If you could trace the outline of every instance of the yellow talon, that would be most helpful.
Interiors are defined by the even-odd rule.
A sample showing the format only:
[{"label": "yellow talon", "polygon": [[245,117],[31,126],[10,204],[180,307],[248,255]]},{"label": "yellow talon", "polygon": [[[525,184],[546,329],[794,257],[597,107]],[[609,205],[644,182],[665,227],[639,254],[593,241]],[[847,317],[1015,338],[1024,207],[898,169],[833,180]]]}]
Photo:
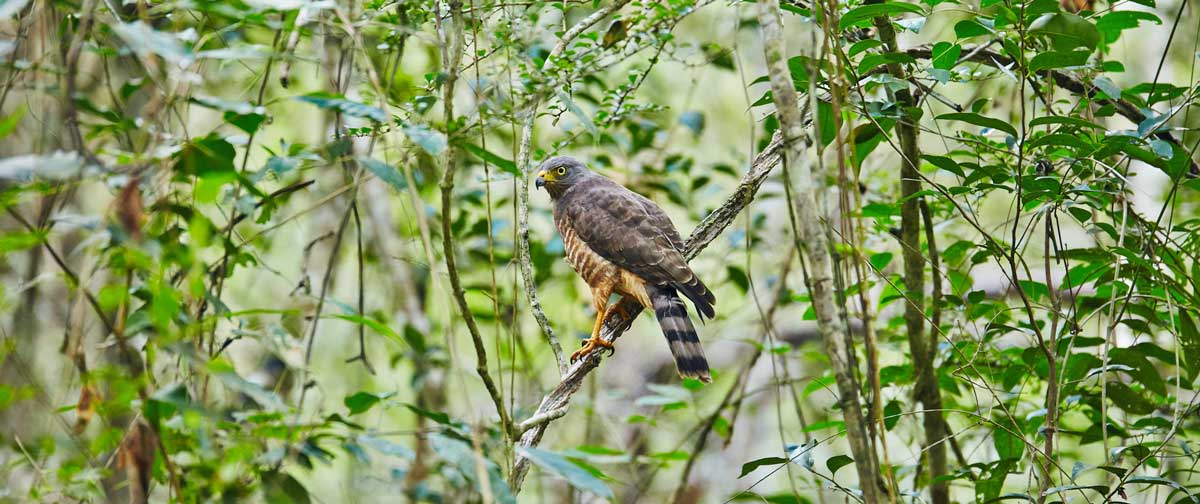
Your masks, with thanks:
[{"label": "yellow talon", "polygon": [[593,337],[581,342],[581,348],[572,354],[570,360],[573,364],[577,360],[581,359],[598,347],[604,348],[610,351],[610,354],[615,351],[614,345],[597,337]]}]

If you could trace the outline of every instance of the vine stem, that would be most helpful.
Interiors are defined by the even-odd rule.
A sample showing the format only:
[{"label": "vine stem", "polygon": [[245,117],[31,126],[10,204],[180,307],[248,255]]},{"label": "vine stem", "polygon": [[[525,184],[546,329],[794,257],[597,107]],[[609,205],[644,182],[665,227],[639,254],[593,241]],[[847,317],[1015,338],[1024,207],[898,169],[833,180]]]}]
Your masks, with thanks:
[{"label": "vine stem", "polygon": [[[945,437],[944,420],[940,412],[942,402],[934,369],[935,345],[930,344],[925,337],[925,282],[924,271],[925,259],[921,250],[921,210],[924,200],[919,194],[922,188],[918,165],[920,157],[918,120],[910,115],[898,121],[896,126],[901,152],[900,184],[901,190],[901,229],[900,238],[904,268],[904,282],[908,300],[904,307],[906,333],[916,376],[915,395],[928,412],[923,415],[923,427],[928,456],[931,502],[935,504],[947,504],[949,500],[949,487],[946,481],[938,481],[948,471],[945,445],[940,441]],[[894,52],[899,50],[895,28],[888,17],[878,17],[872,20],[887,51]],[[894,97],[900,106],[908,110],[916,109],[917,103],[912,93],[905,88],[894,92]],[[907,81],[909,77],[903,66],[898,63],[890,63],[885,66],[889,74],[902,81]]]},{"label": "vine stem", "polygon": [[[516,165],[522,170],[517,189],[518,213],[517,250],[523,284],[531,310],[553,353],[561,376],[567,374],[567,363],[560,344],[542,308],[537,291],[536,281],[533,271],[530,252],[528,219],[529,213],[529,179],[532,173],[530,162],[530,154],[534,124],[540,105],[540,94],[534,94],[527,105],[526,117],[523,124]],[[590,27],[627,4],[631,0],[619,0],[597,10],[565,31],[543,64],[542,71],[546,72],[551,68],[554,61],[561,56],[571,42]]]},{"label": "vine stem", "polygon": [[865,502],[876,503],[886,500],[885,488],[879,478],[878,459],[868,438],[860,401],[860,391],[851,362],[853,355],[843,336],[847,330],[840,316],[834,290],[833,259],[816,199],[817,188],[811,166],[804,154],[808,146],[804,120],[799,108],[799,100],[788,68],[782,29],[781,13],[778,0],[759,1],[758,17],[762,38],[764,55],[782,138],[785,169],[797,169],[795,195],[790,204],[794,205],[799,226],[795,230],[808,266],[806,270],[812,304],[818,320],[818,328],[836,379],[847,437],[855,462]]},{"label": "vine stem", "polygon": [[[457,148],[450,141],[445,151],[444,170],[440,184],[441,194],[441,218],[443,253],[453,296],[470,334],[476,355],[476,371],[485,386],[498,413],[505,436],[509,438],[514,431],[500,391],[488,370],[486,347],[476,321],[465,298],[465,291],[462,285],[457,268],[451,213],[457,165]],[[443,71],[446,77],[443,86],[443,112],[447,139],[454,134],[454,90],[459,74],[463,45],[464,32],[461,1],[453,1],[449,3],[450,26],[442,25],[443,41],[442,45]]]}]

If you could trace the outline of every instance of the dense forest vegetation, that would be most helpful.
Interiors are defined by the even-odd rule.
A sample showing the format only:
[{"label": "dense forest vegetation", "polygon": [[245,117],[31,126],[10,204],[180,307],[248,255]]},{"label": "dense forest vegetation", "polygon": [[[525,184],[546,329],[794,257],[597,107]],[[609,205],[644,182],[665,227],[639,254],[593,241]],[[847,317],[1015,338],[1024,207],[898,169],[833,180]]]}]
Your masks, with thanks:
[{"label": "dense forest vegetation", "polygon": [[[755,502],[788,503],[1111,502],[1200,503],[1200,116],[1197,112],[1200,12],[1187,0],[422,0],[0,0],[0,502]],[[711,365],[712,383],[680,377],[654,314],[624,298],[600,328],[615,349],[569,360],[598,317],[587,285],[571,268],[549,196],[535,179],[543,160],[566,154],[664,208],[683,238],[678,250],[716,297],[716,316],[703,323],[688,305]]]}]

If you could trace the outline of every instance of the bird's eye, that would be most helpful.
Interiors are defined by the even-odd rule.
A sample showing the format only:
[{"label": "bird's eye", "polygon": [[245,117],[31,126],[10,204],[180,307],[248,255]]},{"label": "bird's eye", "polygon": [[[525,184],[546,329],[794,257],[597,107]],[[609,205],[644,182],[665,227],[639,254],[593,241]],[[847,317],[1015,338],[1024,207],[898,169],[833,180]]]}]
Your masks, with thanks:
[{"label": "bird's eye", "polygon": [[556,171],[559,176],[565,175],[566,171],[566,168],[564,167],[558,167]]}]

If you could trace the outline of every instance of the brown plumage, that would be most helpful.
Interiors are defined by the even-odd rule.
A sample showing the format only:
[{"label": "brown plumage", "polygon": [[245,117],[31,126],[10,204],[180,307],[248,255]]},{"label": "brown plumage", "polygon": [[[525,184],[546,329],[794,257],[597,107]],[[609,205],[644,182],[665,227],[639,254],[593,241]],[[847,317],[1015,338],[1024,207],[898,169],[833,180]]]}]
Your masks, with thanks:
[{"label": "brown plumage", "polygon": [[714,317],[715,297],[692,271],[683,255],[683,241],[665,212],[650,200],[590,170],[577,160],[563,155],[545,161],[539,170],[537,185],[546,188],[554,202],[554,220],[563,238],[567,261],[591,288],[597,319],[590,338],[572,357],[572,361],[598,346],[611,348],[611,344],[600,340],[599,333],[603,320],[611,309],[607,300],[613,292],[628,297],[654,312],[667,339],[680,375],[710,381],[709,369],[697,333],[688,316],[686,306],[676,293],[681,293],[691,301],[702,317]]}]

